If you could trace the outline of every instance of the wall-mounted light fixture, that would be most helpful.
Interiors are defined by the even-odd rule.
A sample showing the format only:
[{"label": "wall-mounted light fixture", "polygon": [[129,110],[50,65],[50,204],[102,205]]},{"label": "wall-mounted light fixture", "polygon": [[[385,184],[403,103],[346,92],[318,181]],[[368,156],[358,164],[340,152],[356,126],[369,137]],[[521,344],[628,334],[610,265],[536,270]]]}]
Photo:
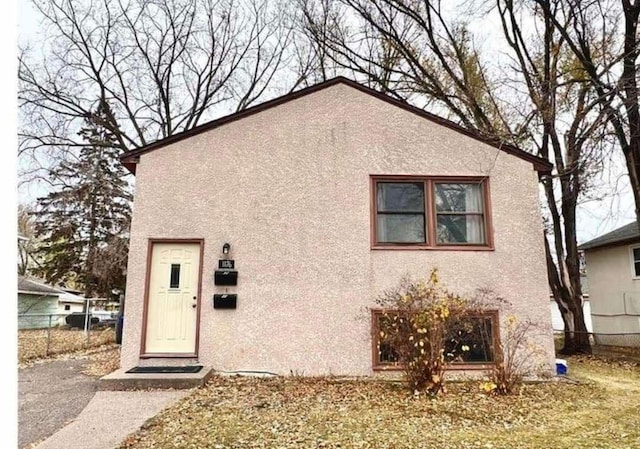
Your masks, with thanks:
[{"label": "wall-mounted light fixture", "polygon": [[230,245],[229,243],[225,243],[222,248],[222,253],[225,255],[229,254],[230,250]]}]

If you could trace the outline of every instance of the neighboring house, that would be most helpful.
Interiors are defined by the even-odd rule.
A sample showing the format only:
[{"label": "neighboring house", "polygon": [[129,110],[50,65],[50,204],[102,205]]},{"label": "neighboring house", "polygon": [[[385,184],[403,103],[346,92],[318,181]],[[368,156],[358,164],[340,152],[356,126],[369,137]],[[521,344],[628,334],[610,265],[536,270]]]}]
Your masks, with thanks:
[{"label": "neighboring house", "polygon": [[640,229],[636,221],[578,246],[585,253],[587,274],[589,281],[589,293],[594,336],[596,343],[605,345],[640,346]]},{"label": "neighboring house", "polygon": [[63,289],[64,291],[59,298],[58,305],[58,309],[57,313],[61,315],[58,316],[58,323],[62,325],[66,324],[65,317],[69,314],[76,312],[83,312],[84,308],[85,298],[77,294],[73,293],[73,290]]},{"label": "neighboring house", "polygon": [[[589,332],[593,332],[591,316],[591,311],[589,299],[588,280],[586,274],[581,274],[581,285],[583,296],[583,310],[586,328]],[[552,324],[554,332],[564,332],[564,323],[556,301],[551,293],[550,297],[552,314]]]},{"label": "neighboring house", "polygon": [[[49,315],[51,315],[52,324],[57,324],[58,303],[59,299],[65,292],[57,288],[50,286],[41,280],[18,276],[18,329],[28,329],[45,328],[49,326]],[[24,314],[33,315],[31,316],[19,316]]]},{"label": "neighboring house", "polygon": [[[495,359],[500,325],[510,313],[551,327],[551,318],[538,191],[538,176],[552,169],[546,161],[504,143],[488,140],[459,126],[343,78],[336,78],[214,121],[122,155],[123,164],[136,175],[136,195],[131,232],[121,366],[126,369],[134,366],[199,363],[224,371],[259,371],[313,375],[370,375],[390,367],[389,360],[375,349],[378,337],[375,298],[385,290],[396,287],[404,275],[427,278],[432,267],[438,267],[441,279],[458,294],[471,294],[483,286],[513,302],[510,310],[477,315],[492,331],[488,352],[453,367],[487,369]],[[554,355],[552,333],[531,335],[544,352],[543,367],[552,371]]]}]

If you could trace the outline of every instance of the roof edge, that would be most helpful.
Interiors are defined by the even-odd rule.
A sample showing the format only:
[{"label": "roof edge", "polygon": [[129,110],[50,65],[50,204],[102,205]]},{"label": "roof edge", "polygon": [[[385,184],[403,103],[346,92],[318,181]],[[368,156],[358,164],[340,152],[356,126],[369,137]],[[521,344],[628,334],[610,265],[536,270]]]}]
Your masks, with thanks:
[{"label": "roof edge", "polygon": [[608,247],[622,246],[634,243],[640,243],[640,236],[634,236],[636,237],[631,237],[616,241],[609,242],[597,243],[593,245],[589,245],[587,241],[585,244],[578,245],[578,250],[586,251],[594,249],[600,249]]},{"label": "roof edge", "polygon": [[546,173],[550,172],[554,166],[548,161],[525,151],[513,145],[503,142],[498,139],[484,136],[476,131],[468,129],[449,120],[423,110],[406,102],[394,98],[342,76],[339,76],[314,85],[281,96],[238,112],[213,120],[141,147],[126,152],[120,156],[120,160],[129,171],[134,174],[136,165],[139,161],[139,156],[146,153],[210,130],[305,96],[338,84],[344,84],[393,105],[426,119],[496,148],[533,164],[535,170]]}]

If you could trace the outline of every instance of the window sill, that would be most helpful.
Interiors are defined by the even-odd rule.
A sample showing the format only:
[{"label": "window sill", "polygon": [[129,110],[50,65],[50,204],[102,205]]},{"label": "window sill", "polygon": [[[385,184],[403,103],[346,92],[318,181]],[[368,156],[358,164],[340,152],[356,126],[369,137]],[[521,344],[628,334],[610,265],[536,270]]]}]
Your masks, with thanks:
[{"label": "window sill", "polygon": [[439,251],[493,251],[496,249],[492,246],[482,245],[447,245],[435,246],[413,245],[375,245],[371,246],[371,250],[416,250]]},{"label": "window sill", "polygon": [[[492,369],[494,366],[494,364],[488,363],[461,363],[459,364],[447,365],[444,371],[469,371],[473,370],[480,371],[484,371]],[[403,367],[399,365],[375,365],[371,368],[376,372],[393,371],[402,371]]]}]

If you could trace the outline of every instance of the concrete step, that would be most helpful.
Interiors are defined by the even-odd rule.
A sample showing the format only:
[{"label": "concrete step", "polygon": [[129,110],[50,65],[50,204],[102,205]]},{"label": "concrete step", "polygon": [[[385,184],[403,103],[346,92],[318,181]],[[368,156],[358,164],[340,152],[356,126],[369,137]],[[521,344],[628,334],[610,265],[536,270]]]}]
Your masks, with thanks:
[{"label": "concrete step", "polygon": [[198,373],[125,373],[126,369],[119,369],[101,378],[97,389],[104,391],[119,391],[134,390],[157,389],[185,389],[198,388],[203,386],[213,374],[213,368],[204,366]]}]

